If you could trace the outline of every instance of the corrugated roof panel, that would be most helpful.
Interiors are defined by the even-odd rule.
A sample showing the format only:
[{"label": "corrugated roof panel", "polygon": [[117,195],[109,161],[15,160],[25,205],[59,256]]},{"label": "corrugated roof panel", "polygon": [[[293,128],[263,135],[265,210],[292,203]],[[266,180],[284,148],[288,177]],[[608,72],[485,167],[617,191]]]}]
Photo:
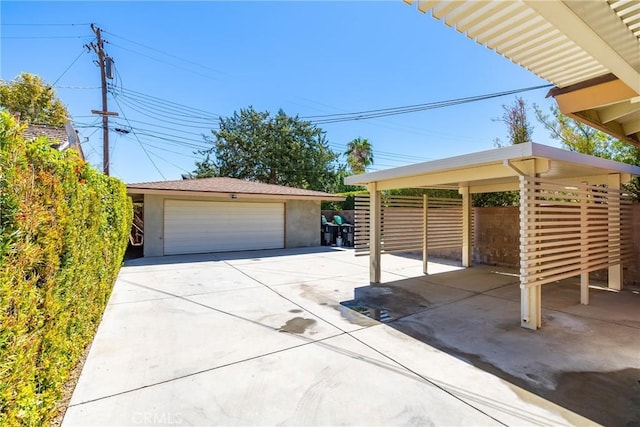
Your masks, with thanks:
[{"label": "corrugated roof panel", "polygon": [[524,11],[527,7],[517,2],[513,2],[505,5],[494,11],[494,13],[488,18],[483,21],[478,23],[471,27],[466,32],[467,36],[476,40],[480,37],[487,33],[492,33],[495,27],[499,27],[503,22],[508,20],[519,13]]},{"label": "corrugated roof panel", "polygon": [[[562,87],[577,83],[585,79],[605,74],[609,71],[581,47],[551,25],[526,3],[520,0],[506,2],[498,0],[481,1],[431,0],[419,2],[418,8],[426,12],[430,10],[433,17],[444,21],[447,25],[452,26],[469,37],[533,72],[542,78]],[[618,7],[617,13],[625,15],[640,13],[632,12],[639,3],[635,0],[632,5],[618,1],[613,3],[612,7]]]},{"label": "corrugated roof panel", "polygon": [[[483,6],[478,9],[474,8],[471,14],[461,16],[459,20],[455,20],[452,16],[449,25],[454,26],[458,32],[464,33],[469,29],[490,18],[498,12],[503,6],[494,2],[471,2],[472,5],[478,3]],[[463,2],[459,2],[460,8],[461,10],[464,5],[468,5],[471,3]],[[445,17],[445,22],[449,21],[449,17]]]},{"label": "corrugated roof panel", "polygon": [[640,39],[640,3],[636,0],[608,0],[607,2],[614,12],[621,18],[623,23],[629,28],[636,38]]}]

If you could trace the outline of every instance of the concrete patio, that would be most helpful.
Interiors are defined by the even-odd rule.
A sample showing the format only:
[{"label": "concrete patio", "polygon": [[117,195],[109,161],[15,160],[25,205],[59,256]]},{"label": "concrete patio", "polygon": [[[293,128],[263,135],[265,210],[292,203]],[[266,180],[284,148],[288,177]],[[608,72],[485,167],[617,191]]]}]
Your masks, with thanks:
[{"label": "concrete patio", "polygon": [[[592,290],[590,306],[580,306],[577,281],[546,286],[543,290],[543,328],[535,332],[521,328],[518,280],[513,271],[483,265],[464,270],[448,262],[429,264],[430,276],[423,276],[421,260],[408,256],[382,256],[382,284],[369,288],[368,257],[355,257],[350,249],[312,248],[307,249],[145,258],[129,261],[122,269],[62,425],[430,425],[640,425],[640,293],[632,289],[614,292]],[[383,324],[344,307],[339,303],[353,299],[359,305],[385,311],[392,320]]]}]

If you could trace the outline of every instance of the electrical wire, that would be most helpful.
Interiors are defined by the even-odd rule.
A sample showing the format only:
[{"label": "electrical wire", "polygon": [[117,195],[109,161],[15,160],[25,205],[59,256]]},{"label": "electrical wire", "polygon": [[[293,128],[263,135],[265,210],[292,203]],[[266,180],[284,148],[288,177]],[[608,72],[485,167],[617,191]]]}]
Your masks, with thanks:
[{"label": "electrical wire", "polygon": [[108,44],[115,47],[135,54],[141,56],[148,58],[157,62],[163,63],[182,70],[208,79],[215,80],[219,80],[219,79],[206,74],[201,73],[192,69],[179,65],[172,63],[162,59],[157,58],[151,55],[146,54],[111,42],[106,41],[104,42]]},{"label": "electrical wire", "polygon": [[184,111],[184,110],[194,112],[190,117],[196,117],[201,118],[204,120],[219,119],[221,115],[201,109],[189,106],[150,95],[130,89],[121,88],[119,89],[109,85],[108,89],[112,94],[125,97],[143,103],[148,103],[164,105],[170,105]]},{"label": "electrical wire", "polygon": [[[151,163],[158,172],[163,179],[166,180],[166,178],[151,157],[142,143],[137,136],[135,132],[136,131],[132,131],[133,135],[136,136],[136,139],[138,143],[150,161]],[[114,100],[118,106],[119,107],[124,119],[127,120],[126,115],[125,115],[123,110],[118,101],[115,97]]]},{"label": "electrical wire", "polygon": [[1,25],[6,26],[32,26],[30,27],[37,26],[47,26],[51,27],[58,26],[88,26],[92,24],[90,23],[4,23]]},{"label": "electrical wire", "polygon": [[84,53],[87,53],[87,51],[83,48],[79,55],[74,59],[71,63],[62,73],[52,84],[51,86],[55,86],[58,82],[69,70],[79,59]]},{"label": "electrical wire", "polygon": [[422,104],[418,104],[399,107],[394,107],[381,109],[367,110],[349,113],[340,113],[300,117],[302,119],[316,119],[314,120],[306,120],[313,124],[323,124],[370,119],[410,113],[453,106],[496,98],[539,89],[552,87],[551,84],[537,86],[481,95]]},{"label": "electrical wire", "polygon": [[8,36],[0,35],[0,39],[76,39],[74,38],[81,39],[90,39],[94,35],[74,36],[55,36],[51,35],[33,36]]},{"label": "electrical wire", "polygon": [[122,40],[136,45],[167,56],[189,64],[193,65],[212,71],[223,74],[228,75],[228,74],[221,71],[208,66],[203,65],[194,61],[186,59],[176,55],[168,53],[159,49],[152,47],[118,35],[109,31],[102,31],[105,33]]}]

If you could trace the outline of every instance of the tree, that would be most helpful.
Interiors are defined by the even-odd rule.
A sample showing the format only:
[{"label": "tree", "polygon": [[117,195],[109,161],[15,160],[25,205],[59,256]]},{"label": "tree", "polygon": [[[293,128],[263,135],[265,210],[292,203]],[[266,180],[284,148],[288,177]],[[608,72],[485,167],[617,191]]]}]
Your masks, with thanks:
[{"label": "tree", "polygon": [[[605,133],[573,119],[561,113],[558,107],[553,105],[550,109],[551,115],[545,113],[534,103],[534,108],[537,118],[550,133],[551,137],[560,141],[563,147],[568,150],[609,159],[627,164],[640,165],[640,148],[616,139]],[[636,178],[625,188],[634,194],[636,198],[640,198],[640,179]]]},{"label": "tree", "polygon": [[198,152],[205,156],[202,161],[196,163],[195,175],[199,178],[211,176],[222,176],[323,191],[333,191],[337,183],[338,154],[329,149],[324,132],[310,123],[287,115],[281,110],[273,117],[267,112],[258,112],[251,107],[236,112],[230,117],[219,119],[219,129],[213,131],[212,148]]},{"label": "tree", "polygon": [[[527,116],[527,109],[526,102],[521,97],[516,97],[512,105],[502,105],[503,110],[503,114],[501,118],[493,119],[495,121],[501,121],[507,125],[509,137],[509,143],[512,145],[530,142],[532,138],[533,127],[529,122]],[[514,206],[519,204],[519,192],[515,191],[507,191],[505,192],[481,193],[472,195],[473,205],[479,207],[490,207],[499,206],[503,207],[510,206]],[[496,138],[495,142],[496,146],[500,147],[504,146],[500,139]]]},{"label": "tree", "polygon": [[[502,105],[504,111],[502,117],[493,120],[503,122],[508,126],[509,140],[512,145],[530,142],[532,140],[533,126],[528,122],[527,115],[527,108],[526,103],[521,97],[516,97],[512,105]],[[496,145],[501,146],[503,145],[500,139],[496,139]]]},{"label": "tree", "polygon": [[614,138],[605,133],[573,119],[563,114],[556,105],[550,107],[551,114],[545,114],[538,106],[534,104],[535,113],[538,120],[549,131],[552,138],[558,140],[565,149],[581,153],[610,159],[616,155],[616,151],[622,148],[622,145],[616,143]]},{"label": "tree", "polygon": [[24,72],[10,82],[4,81],[0,81],[0,107],[3,107],[11,113],[19,113],[21,123],[42,124],[57,127],[62,127],[68,119],[68,112],[66,108],[57,97],[52,86],[42,80],[39,76]]},{"label": "tree", "polygon": [[373,164],[373,151],[370,142],[365,138],[358,137],[347,144],[347,149],[344,153],[347,157],[347,162],[353,174],[361,174],[365,173],[367,167]]}]

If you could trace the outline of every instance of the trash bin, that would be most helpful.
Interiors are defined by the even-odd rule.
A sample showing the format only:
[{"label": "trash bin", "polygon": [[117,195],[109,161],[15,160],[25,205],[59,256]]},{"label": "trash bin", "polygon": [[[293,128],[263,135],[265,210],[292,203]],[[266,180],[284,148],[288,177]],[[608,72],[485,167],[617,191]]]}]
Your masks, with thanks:
[{"label": "trash bin", "polygon": [[350,247],[354,247],[354,234],[355,226],[350,224],[342,224],[340,227],[340,234],[342,238],[343,246]]},{"label": "trash bin", "polygon": [[321,234],[321,244],[324,246],[331,246],[336,244],[336,239],[338,235],[339,229],[339,225],[328,223],[321,226],[322,233]]}]

